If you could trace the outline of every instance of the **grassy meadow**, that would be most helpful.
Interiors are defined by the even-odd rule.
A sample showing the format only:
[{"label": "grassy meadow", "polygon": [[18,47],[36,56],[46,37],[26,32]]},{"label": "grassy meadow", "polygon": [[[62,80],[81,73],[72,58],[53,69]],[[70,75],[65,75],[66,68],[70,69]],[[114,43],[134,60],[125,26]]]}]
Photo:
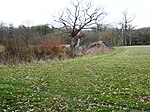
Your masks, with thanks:
[{"label": "grassy meadow", "polygon": [[92,112],[115,111],[119,112],[130,111],[136,112],[145,111],[150,111],[150,46],[133,46],[129,47],[116,47],[114,51],[110,53],[101,55],[85,56],[74,59],[62,61],[55,61],[44,62],[33,64],[24,65],[16,66],[0,66],[0,111],[9,112],[13,111],[16,112],[22,112],[26,111],[31,112],[52,112],[50,111],[59,112]]}]

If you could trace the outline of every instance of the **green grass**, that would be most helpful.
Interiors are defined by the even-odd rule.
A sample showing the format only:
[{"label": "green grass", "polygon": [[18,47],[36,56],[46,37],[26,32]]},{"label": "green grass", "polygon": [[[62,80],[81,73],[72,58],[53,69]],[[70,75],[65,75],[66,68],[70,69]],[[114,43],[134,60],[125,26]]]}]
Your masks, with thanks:
[{"label": "green grass", "polygon": [[21,111],[48,112],[52,111],[65,112],[80,112],[89,111],[93,112],[114,111],[121,111],[119,112],[128,111],[138,112],[143,111],[150,111],[150,46],[139,46],[135,47],[118,47],[111,53],[107,54],[90,56],[86,56],[70,60],[54,62],[42,62],[37,64],[25,65],[18,66],[16,67],[0,66],[0,111]]}]

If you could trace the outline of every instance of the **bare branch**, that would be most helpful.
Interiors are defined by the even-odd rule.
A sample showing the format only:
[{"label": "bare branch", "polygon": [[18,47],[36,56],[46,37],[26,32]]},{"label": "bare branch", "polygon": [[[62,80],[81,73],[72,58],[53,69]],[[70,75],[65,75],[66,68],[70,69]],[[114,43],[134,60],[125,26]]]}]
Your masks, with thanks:
[{"label": "bare branch", "polygon": [[66,9],[60,16],[58,22],[59,20],[59,23],[63,24],[64,28],[68,31],[69,31],[70,34],[72,38],[75,38],[84,27],[89,27],[89,28],[94,25],[95,25],[99,24],[97,23],[103,20],[102,19],[104,18],[104,15],[106,15],[104,11],[103,11],[101,7],[99,8],[95,8],[93,11],[93,7],[91,2],[83,2],[83,0],[79,1],[80,0],[76,0],[76,2],[70,2],[71,7]]}]

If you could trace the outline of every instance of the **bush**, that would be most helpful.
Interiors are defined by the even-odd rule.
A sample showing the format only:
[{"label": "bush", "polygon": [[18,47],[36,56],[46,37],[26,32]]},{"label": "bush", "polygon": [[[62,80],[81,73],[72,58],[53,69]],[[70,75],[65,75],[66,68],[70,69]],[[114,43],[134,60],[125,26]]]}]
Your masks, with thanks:
[{"label": "bush", "polygon": [[4,51],[3,51],[0,53],[1,61],[2,62],[5,64],[13,64],[25,62],[30,62],[34,54],[33,53],[28,44],[27,46],[26,44],[22,39],[22,41],[17,38],[18,37],[13,37],[11,38],[7,37],[3,43],[4,47],[5,47]]},{"label": "bush", "polygon": [[60,38],[56,37],[51,37],[45,40],[41,41],[41,45],[39,46],[41,51],[45,53],[53,55],[57,55],[58,54],[60,49],[59,50],[59,45],[63,44],[62,40]]},{"label": "bush", "polygon": [[37,39],[32,37],[32,39],[28,40],[26,40],[30,38],[25,39],[21,39],[16,36],[17,37],[10,35],[12,36],[5,37],[5,41],[3,41],[3,45],[5,48],[5,50],[1,52],[0,53],[0,63],[12,65],[14,65],[22,63],[28,63],[41,60],[60,60],[72,57],[70,54],[72,54],[71,53],[70,49],[65,49],[62,47],[60,46],[64,44],[64,41],[59,37],[53,34],[50,35],[50,34],[43,37]]}]

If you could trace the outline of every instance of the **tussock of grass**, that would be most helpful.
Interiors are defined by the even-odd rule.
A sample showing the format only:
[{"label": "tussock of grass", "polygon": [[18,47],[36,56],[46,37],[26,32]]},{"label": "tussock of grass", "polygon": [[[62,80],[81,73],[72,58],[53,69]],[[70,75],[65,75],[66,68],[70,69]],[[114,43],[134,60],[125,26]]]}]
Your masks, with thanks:
[{"label": "tussock of grass", "polygon": [[1,111],[11,111],[15,110],[22,111],[39,111],[43,112],[52,111],[103,111],[107,110],[124,111],[124,110],[131,111],[146,111],[150,110],[150,59],[150,46],[143,47],[139,46],[140,47],[123,47],[115,48],[116,50],[111,53],[102,55],[86,56],[71,60],[62,61],[58,62],[48,62],[29,65],[23,65],[15,67],[8,67],[0,66],[0,106]]}]

